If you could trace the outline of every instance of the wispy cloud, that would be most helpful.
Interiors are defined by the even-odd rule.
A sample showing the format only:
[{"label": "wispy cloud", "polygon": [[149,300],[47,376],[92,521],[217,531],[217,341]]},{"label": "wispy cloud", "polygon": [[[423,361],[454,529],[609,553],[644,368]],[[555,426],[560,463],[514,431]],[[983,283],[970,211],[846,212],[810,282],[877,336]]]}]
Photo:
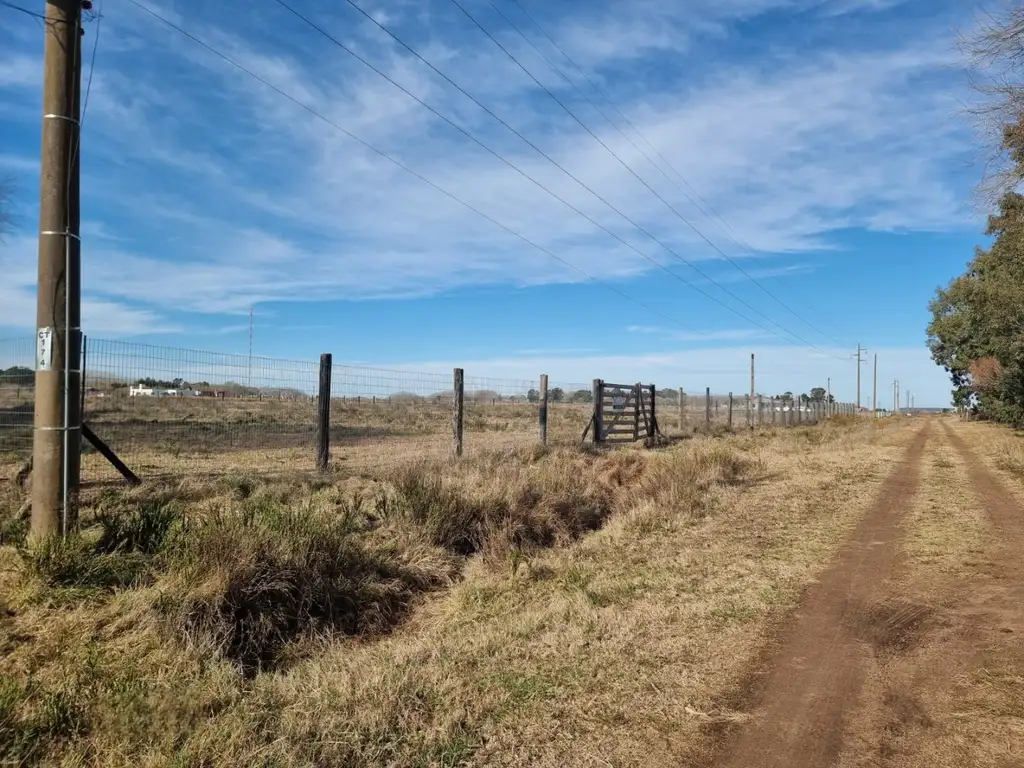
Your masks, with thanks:
[{"label": "wispy cloud", "polygon": [[637,325],[630,325],[625,329],[632,333],[655,335],[664,339],[679,341],[710,342],[737,341],[762,338],[771,335],[760,329],[731,329],[711,330],[704,332],[698,332],[678,331],[657,326]]},{"label": "wispy cloud", "polygon": [[[92,204],[87,291],[107,308],[125,306],[125,326],[178,327],[162,318],[187,314],[240,314],[253,303],[419,297],[466,286],[509,284],[525,286],[586,281],[585,277],[490,223],[132,8],[108,17],[84,140],[89,152],[83,184]],[[758,255],[826,251],[836,246],[835,232],[851,228],[947,230],[967,220],[946,170],[965,152],[965,132],[948,117],[956,106],[950,84],[950,40],[929,27],[911,40],[894,34],[869,44],[787,48],[785,38],[770,40],[761,55],[704,67],[693,46],[768,12],[858,13],[893,5],[882,0],[707,0],[685,5],[641,0],[628,4],[594,3],[566,14],[553,4],[538,13],[553,35],[606,90],[640,130]],[[367,24],[327,18],[328,26],[388,75],[468,129],[542,185],[600,222],[629,246],[609,236],[438,120],[405,95],[288,16],[266,9],[238,16],[236,3],[191,5],[175,19],[255,72],[529,239],[604,281],[636,277],[654,268],[630,246],[667,265],[680,266],[658,245]],[[383,17],[430,59],[633,221],[690,260],[717,259],[719,255],[470,24],[445,5],[390,9]],[[721,248],[738,259],[751,256],[732,242],[497,17],[484,22],[605,144]],[[20,47],[0,54],[0,82],[10,99],[26,106],[38,97],[39,61]],[[27,321],[28,279],[4,286],[3,322]],[[782,277],[812,268],[803,258],[799,263],[747,264],[754,277]],[[747,279],[724,265],[713,264],[719,283]],[[33,247],[8,246],[9,259],[30,261]],[[679,59],[673,67],[655,66],[667,52]],[[559,55],[531,31],[555,62]]]}]

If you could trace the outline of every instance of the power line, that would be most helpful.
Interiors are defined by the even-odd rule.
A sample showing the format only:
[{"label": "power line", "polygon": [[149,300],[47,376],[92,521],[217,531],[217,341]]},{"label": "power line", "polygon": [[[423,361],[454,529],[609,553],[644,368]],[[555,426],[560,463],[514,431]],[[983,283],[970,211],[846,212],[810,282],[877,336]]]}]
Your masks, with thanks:
[{"label": "power line", "polygon": [[685,330],[705,335],[701,332],[684,326],[680,322],[585,271],[523,235],[445,189],[405,164],[346,129],[309,105],[288,93],[233,59],[136,0],[127,0],[133,5],[169,27],[223,61],[247,75],[380,157],[413,176],[428,186],[530,246],[625,299]]},{"label": "power line", "polygon": [[20,12],[38,19],[46,20],[46,15],[25,8],[11,3],[6,0],[0,0],[0,6],[2,6]]},{"label": "power line", "polygon": [[[458,131],[520,175],[576,213],[675,279],[748,322],[785,341],[793,343],[765,326],[741,313],[658,262],[549,189],[449,118],[405,88],[325,30],[282,0],[274,0],[280,5],[319,33]],[[695,267],[648,230],[613,205],[605,198],[565,168],[546,152],[482,103],[449,76],[427,60],[411,46],[374,18],[351,0],[345,0],[348,4],[475,104],[486,113],[523,141],[567,176],[639,231],[711,282],[722,287],[705,273]],[[814,346],[777,323],[723,287],[727,293],[752,311],[804,344]]]},{"label": "power line", "polygon": [[[699,200],[706,206],[707,210],[679,187],[649,155],[632,141],[627,134],[568,77],[503,13],[493,0],[487,0],[492,7],[549,65],[558,74],[604,117],[606,121],[666,179],[706,216],[728,239],[751,256],[755,255],[754,250],[690,183],[674,165],[658,150],[600,87],[545,30],[518,0],[510,0],[566,60],[615,111],[618,115]],[[791,313],[822,336],[841,346],[845,345],[802,317],[737,264],[728,260],[767,294]],[[796,293],[796,298],[806,308],[817,315],[817,310]],[[775,281],[781,285],[782,281],[775,277]]]},{"label": "power line", "polygon": [[[282,0],[275,0],[277,3],[418,103],[521,176],[583,218],[675,279],[745,320],[789,343],[794,343],[729,306],[717,298],[666,267],[548,188],[435,108],[418,97],[315,23]],[[629,223],[660,246],[682,260],[672,249],[643,227],[614,206],[606,199],[562,166],[558,162],[426,60],[413,49],[352,3],[346,0],[371,21],[382,29],[486,112],[530,146],[553,165]],[[753,311],[784,330],[757,310],[751,307]]]},{"label": "power line", "polygon": [[[630,166],[624,161],[560,99],[538,79],[467,10],[458,0],[450,1],[539,87],[551,98],[635,178],[642,184],[685,224],[725,259],[730,260],[727,254],[685,217]],[[799,340],[803,344],[827,355],[832,355],[776,322],[725,287],[712,277],[671,249],[667,249],[674,256],[737,301],[772,324]]]}]

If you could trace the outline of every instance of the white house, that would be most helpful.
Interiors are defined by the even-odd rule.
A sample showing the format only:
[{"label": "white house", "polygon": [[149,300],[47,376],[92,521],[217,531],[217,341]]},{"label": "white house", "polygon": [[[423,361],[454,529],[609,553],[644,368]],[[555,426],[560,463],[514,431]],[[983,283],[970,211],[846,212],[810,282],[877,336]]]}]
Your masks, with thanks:
[{"label": "white house", "polygon": [[140,384],[130,386],[129,396],[154,396],[155,393],[153,388]]}]

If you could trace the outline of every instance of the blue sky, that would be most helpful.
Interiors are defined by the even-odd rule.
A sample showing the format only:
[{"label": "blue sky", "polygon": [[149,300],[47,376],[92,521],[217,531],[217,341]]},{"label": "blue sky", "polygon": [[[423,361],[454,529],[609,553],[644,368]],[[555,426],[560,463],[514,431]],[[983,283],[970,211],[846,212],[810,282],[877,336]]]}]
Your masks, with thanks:
[{"label": "blue sky", "polygon": [[[518,0],[559,48],[510,0],[458,0],[533,77],[529,76],[450,0],[355,0],[357,4],[579,180],[580,184],[430,70],[345,2],[289,0],[296,9],[537,182],[528,180],[274,2],[176,0],[151,7],[280,89],[530,241],[534,247],[434,189],[125,1],[106,0],[83,138],[83,323],[90,336],[244,353],[250,304],[255,306],[255,353],[302,359],[330,350],[339,362],[441,372],[462,364],[469,374],[530,380],[543,371],[560,380],[652,380],[663,386],[745,391],[750,353],[758,355],[759,391],[806,390],[830,378],[839,397],[854,397],[856,343],[879,355],[880,402],[888,406],[894,377],[924,406],[948,403],[949,381],[930,361],[924,342],[928,298],[969,260],[984,223],[970,196],[980,173],[976,136],[961,110],[969,95],[954,42],[974,22],[971,8],[953,0],[592,0]],[[0,246],[0,337],[28,334],[34,319],[42,32],[34,18],[0,7],[0,174],[14,181],[17,225]],[[98,26],[87,26],[86,68]]]}]

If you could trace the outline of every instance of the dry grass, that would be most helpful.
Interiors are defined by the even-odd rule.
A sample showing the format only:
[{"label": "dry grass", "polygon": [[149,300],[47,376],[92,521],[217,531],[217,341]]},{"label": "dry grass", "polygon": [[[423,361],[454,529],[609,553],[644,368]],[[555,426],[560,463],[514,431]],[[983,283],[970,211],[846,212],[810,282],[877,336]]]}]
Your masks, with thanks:
[{"label": "dry grass", "polygon": [[0,740],[14,755],[49,764],[153,765],[678,765],[700,756],[722,724],[736,718],[729,706],[769,634],[859,517],[892,460],[908,442],[909,427],[862,424],[689,440],[668,450],[594,455],[576,450],[524,450],[472,458],[456,466],[427,465],[374,480],[354,478],[256,480],[244,477],[170,483],[107,497],[103,512],[70,561],[119,557],[134,565],[130,579],[99,575],[5,552],[0,580]]}]

